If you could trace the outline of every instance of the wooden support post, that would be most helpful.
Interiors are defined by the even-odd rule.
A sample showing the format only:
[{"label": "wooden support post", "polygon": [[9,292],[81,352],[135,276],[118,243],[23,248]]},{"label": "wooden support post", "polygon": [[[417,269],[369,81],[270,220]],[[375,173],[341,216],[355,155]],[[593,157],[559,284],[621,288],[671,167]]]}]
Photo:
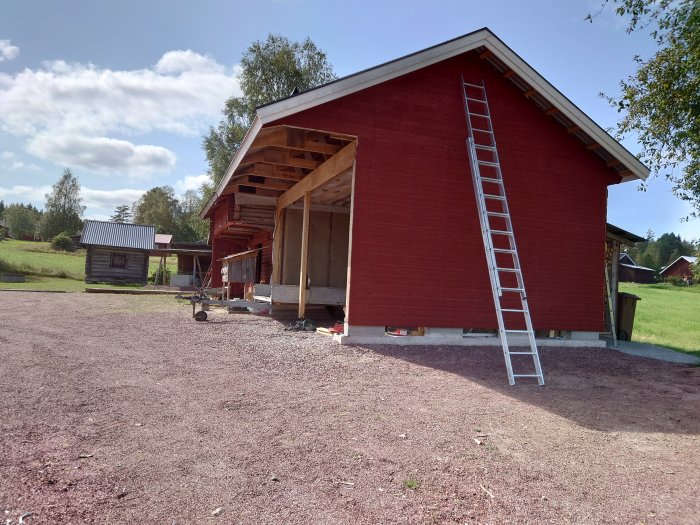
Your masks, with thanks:
[{"label": "wooden support post", "polygon": [[298,318],[303,319],[305,315],[306,303],[306,292],[307,274],[308,252],[309,222],[310,217],[311,197],[311,192],[305,192],[304,197],[303,222],[302,231],[301,258],[300,264],[299,297]]},{"label": "wooden support post", "polygon": [[167,255],[164,255],[163,258],[164,263],[163,276],[163,285],[167,285],[168,284],[167,279]]},{"label": "wooden support post", "polygon": [[282,274],[282,254],[284,230],[284,209],[277,208],[275,214],[272,250],[272,265],[271,284],[281,284]]}]

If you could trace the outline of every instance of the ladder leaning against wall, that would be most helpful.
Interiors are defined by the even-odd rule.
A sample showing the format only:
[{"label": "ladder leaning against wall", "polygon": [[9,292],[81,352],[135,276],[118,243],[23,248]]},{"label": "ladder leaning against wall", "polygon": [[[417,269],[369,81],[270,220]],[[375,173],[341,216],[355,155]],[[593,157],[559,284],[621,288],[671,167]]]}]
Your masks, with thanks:
[{"label": "ladder leaning against wall", "polygon": [[[536,378],[540,386],[544,381],[519,258],[503,181],[494,132],[484,83],[478,84],[467,83],[462,78],[462,88],[468,132],[467,144],[479,218],[501,341],[510,385],[514,385],[517,378]],[[514,372],[513,356],[531,356],[535,372]],[[527,336],[529,349],[510,350],[508,336],[517,337]]]}]

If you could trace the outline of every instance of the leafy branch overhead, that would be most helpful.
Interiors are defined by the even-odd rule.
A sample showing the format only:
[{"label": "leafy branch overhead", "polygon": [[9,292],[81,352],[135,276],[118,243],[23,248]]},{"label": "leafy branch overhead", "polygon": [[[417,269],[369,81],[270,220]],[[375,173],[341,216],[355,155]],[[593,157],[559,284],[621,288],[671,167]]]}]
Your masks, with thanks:
[{"label": "leafy branch overhead", "polygon": [[247,130],[254,120],[256,107],[291,95],[295,92],[307,90],[336,79],[335,74],[324,53],[308,38],[301,42],[291,42],[284,36],[269,34],[265,41],[255,41],[248,48],[242,57],[239,78],[243,96],[228,99],[223,110],[223,118],[216,127],[211,127],[202,142],[209,166],[210,183],[203,187],[205,199],[211,194],[222,179],[233,157],[240,146]]},{"label": "leafy branch overhead", "polygon": [[[643,148],[640,157],[652,170],[662,172],[672,183],[677,196],[691,203],[697,214],[700,210],[700,3],[695,0],[604,0],[603,7],[609,3],[616,4],[616,14],[629,19],[627,32],[651,29],[650,34],[660,48],[649,60],[636,56],[637,69],[635,73],[620,83],[621,95],[617,97],[603,96],[623,115],[616,128],[620,136],[636,133]],[[588,15],[587,19],[592,21],[596,15]]]}]

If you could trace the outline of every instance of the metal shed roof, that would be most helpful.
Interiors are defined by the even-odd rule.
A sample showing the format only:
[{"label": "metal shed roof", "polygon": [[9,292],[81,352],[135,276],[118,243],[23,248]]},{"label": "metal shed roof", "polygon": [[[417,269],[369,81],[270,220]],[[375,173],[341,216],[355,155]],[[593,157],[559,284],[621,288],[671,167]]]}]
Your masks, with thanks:
[{"label": "metal shed roof", "polygon": [[86,220],[84,226],[80,241],[82,244],[89,245],[146,250],[153,250],[155,247],[155,226],[92,220]]}]

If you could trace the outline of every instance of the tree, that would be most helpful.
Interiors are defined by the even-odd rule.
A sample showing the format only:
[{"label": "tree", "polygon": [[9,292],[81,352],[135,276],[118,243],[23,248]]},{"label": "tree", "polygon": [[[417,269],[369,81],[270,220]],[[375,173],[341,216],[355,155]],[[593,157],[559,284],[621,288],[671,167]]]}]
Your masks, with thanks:
[{"label": "tree", "polygon": [[200,219],[198,213],[202,205],[202,199],[196,191],[192,190],[188,190],[182,197],[179,202],[180,208],[180,213],[178,219],[178,228],[176,234],[176,240],[183,242],[195,242],[206,238],[209,232],[209,221],[204,221]]},{"label": "tree", "polygon": [[[623,115],[617,126],[620,137],[632,133],[637,134],[643,148],[641,158],[655,171],[666,171],[665,175],[673,184],[674,194],[692,204],[697,218],[700,207],[700,3],[695,0],[603,0],[603,6],[609,2],[616,4],[616,14],[629,18],[627,33],[652,27],[651,35],[659,49],[649,60],[636,56],[637,72],[620,83],[622,94],[618,97],[603,96]],[[588,15],[587,19],[592,21],[593,15]]]},{"label": "tree", "polygon": [[114,214],[110,218],[111,221],[121,223],[127,223],[131,222],[133,215],[128,205],[127,204],[116,206]]},{"label": "tree", "polygon": [[179,203],[175,197],[173,188],[169,186],[163,186],[150,189],[134,204],[134,222],[138,224],[147,224],[155,226],[157,233],[163,233],[174,234],[177,228],[177,218],[179,214]]},{"label": "tree", "polygon": [[255,116],[255,107],[290,95],[296,91],[304,91],[328,82],[336,78],[324,52],[319,49],[308,37],[302,42],[291,42],[284,36],[269,34],[265,41],[255,41],[248,48],[242,57],[239,78],[243,96],[228,99],[222,112],[224,116],[216,128],[210,128],[202,143],[209,165],[209,172],[211,183],[204,186],[204,197],[208,197],[221,180]]},{"label": "tree", "polygon": [[0,200],[0,221],[4,220],[5,205],[3,200]]},{"label": "tree", "polygon": [[82,216],[86,207],[81,205],[80,188],[79,182],[69,169],[65,169],[63,174],[59,181],[53,185],[51,193],[46,195],[46,202],[44,214],[38,228],[39,236],[44,239],[49,240],[59,233],[64,232],[69,235],[76,234],[82,227]]},{"label": "tree", "polygon": [[34,238],[37,226],[41,218],[41,214],[37,209],[30,205],[26,205],[18,203],[8,205],[5,209],[5,222],[9,231],[9,235],[15,239],[28,238]]}]

